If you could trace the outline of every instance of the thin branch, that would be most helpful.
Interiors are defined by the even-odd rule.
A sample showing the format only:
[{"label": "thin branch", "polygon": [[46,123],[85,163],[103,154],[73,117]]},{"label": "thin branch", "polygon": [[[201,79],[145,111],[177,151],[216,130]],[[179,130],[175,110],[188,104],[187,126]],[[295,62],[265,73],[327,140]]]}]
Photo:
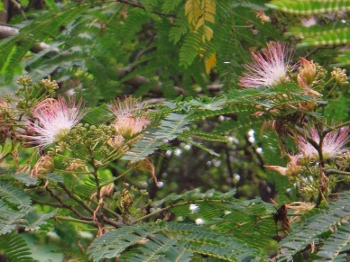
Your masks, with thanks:
[{"label": "thin branch", "polygon": [[152,216],[156,215],[172,208],[180,206],[187,205],[191,203],[200,203],[204,202],[217,203],[221,203],[230,202],[228,201],[223,199],[219,200],[214,200],[202,199],[200,200],[192,201],[188,201],[175,204],[171,204],[168,206],[163,208],[157,209],[157,210],[142,217],[134,220],[130,223],[133,224],[134,224]]},{"label": "thin branch", "polygon": [[91,214],[95,213],[93,212],[95,211],[91,208],[83,201],[73,194],[67,186],[63,183],[60,182],[58,183],[62,188],[68,195],[70,197],[80,204],[81,206]]},{"label": "thin branch", "polygon": [[246,134],[245,137],[244,136],[246,142],[249,147],[251,147],[252,151],[253,154],[257,157],[261,170],[264,170],[265,168],[265,164],[263,159],[261,155],[257,151],[257,149],[254,144],[250,142],[248,137]]},{"label": "thin branch", "polygon": [[[80,204],[83,208],[93,215],[94,214],[94,210],[89,207],[86,203],[73,194],[65,184],[61,183],[58,184],[62,187],[62,188],[69,196],[70,197]],[[104,222],[115,227],[119,227],[123,225],[125,225],[124,224],[110,219],[105,216],[102,214],[97,214],[97,217],[103,219]],[[92,217],[87,219],[91,220],[95,219]]]},{"label": "thin branch", "polygon": [[[133,2],[126,0],[117,0],[117,2],[118,2],[129,5],[135,7],[140,8],[144,10],[146,10],[146,8],[142,5],[138,3]],[[151,11],[154,13],[160,16],[165,17],[171,17],[175,18],[177,17],[176,14],[166,14],[156,11]]]},{"label": "thin branch", "polygon": [[[121,215],[115,212],[104,205],[102,207],[103,211],[104,210],[115,217],[116,219],[117,217],[118,221],[123,221],[124,219]],[[96,206],[97,204],[97,202],[92,199],[89,199],[89,201],[95,204]]]},{"label": "thin branch", "polygon": [[64,202],[57,203],[51,202],[47,202],[36,199],[33,198],[33,202],[39,204],[43,205],[47,205],[58,208],[66,208],[70,210],[80,218],[85,217],[80,213],[73,207],[69,205],[62,203]]},{"label": "thin branch", "polygon": [[70,210],[80,218],[81,218],[84,216],[79,212],[72,206],[66,204],[48,188],[45,189],[50,193],[50,194],[52,197],[56,199],[59,203],[53,203],[45,202],[35,199],[34,200],[38,203],[48,205],[55,207],[62,208],[66,208]]},{"label": "thin branch", "polygon": [[[345,121],[347,122],[343,122],[342,124],[337,125],[333,127],[333,130],[339,129],[342,127],[346,126],[350,124],[350,121]],[[332,130],[329,130],[329,132],[332,131]]]},{"label": "thin branch", "polygon": [[325,173],[327,175],[335,174],[342,175],[350,176],[350,172],[342,171],[334,169],[328,169],[330,170],[326,170]]},{"label": "thin branch", "polygon": [[235,187],[234,186],[234,176],[232,168],[231,164],[232,165],[230,158],[230,152],[227,146],[225,147],[226,163],[227,169],[229,173],[229,177],[230,179],[229,183],[231,188]]},{"label": "thin branch", "polygon": [[60,216],[54,216],[55,219],[59,220],[63,220],[72,222],[81,223],[93,225],[97,225],[96,224],[94,221],[90,221],[78,219],[70,217]]}]

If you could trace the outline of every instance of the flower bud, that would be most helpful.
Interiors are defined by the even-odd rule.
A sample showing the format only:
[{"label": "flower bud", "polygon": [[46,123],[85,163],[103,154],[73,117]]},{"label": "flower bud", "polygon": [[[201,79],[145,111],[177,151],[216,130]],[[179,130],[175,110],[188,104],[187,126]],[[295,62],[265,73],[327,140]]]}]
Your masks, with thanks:
[{"label": "flower bud", "polygon": [[18,84],[25,86],[26,85],[30,84],[32,81],[33,80],[29,77],[27,76],[22,76],[18,78],[17,83]]},{"label": "flower bud", "polygon": [[112,191],[113,193],[114,187],[114,183],[111,183],[107,185],[101,187],[100,192],[100,198],[102,198],[104,196],[111,195]]},{"label": "flower bud", "polygon": [[260,10],[252,10],[256,15],[256,17],[260,19],[263,25],[264,22],[269,22],[271,21],[270,17],[265,14],[264,11]]},{"label": "flower bud", "polygon": [[59,87],[56,81],[56,80],[51,81],[51,77],[50,76],[46,79],[42,79],[40,82],[41,85],[48,91],[52,91],[58,89]]},{"label": "flower bud", "polygon": [[315,207],[315,204],[314,204],[310,202],[293,202],[285,206],[289,209],[291,209],[295,210],[295,213],[302,213],[302,214],[307,212],[311,210]]},{"label": "flower bud", "polygon": [[131,97],[127,97],[124,101],[119,100],[114,103],[110,105],[110,109],[115,116],[116,120],[114,124],[116,132],[123,137],[128,139],[132,138],[142,132],[151,122],[145,116],[137,116],[142,112],[142,107],[140,103],[136,100]]},{"label": "flower bud", "polygon": [[35,165],[31,173],[31,176],[35,176],[36,177],[45,175],[50,172],[54,169],[54,164],[53,159],[52,157],[48,155],[43,155],[45,156],[41,156]]},{"label": "flower bud", "polygon": [[299,73],[297,77],[298,84],[302,87],[305,88],[309,87],[315,79],[316,73],[316,67],[312,60],[310,61],[307,60],[301,57],[300,60],[302,64],[302,68]]},{"label": "flower bud", "polygon": [[332,78],[334,78],[335,82],[340,85],[347,84],[348,84],[347,80],[346,71],[345,69],[337,68],[333,68],[333,71],[331,73]]}]

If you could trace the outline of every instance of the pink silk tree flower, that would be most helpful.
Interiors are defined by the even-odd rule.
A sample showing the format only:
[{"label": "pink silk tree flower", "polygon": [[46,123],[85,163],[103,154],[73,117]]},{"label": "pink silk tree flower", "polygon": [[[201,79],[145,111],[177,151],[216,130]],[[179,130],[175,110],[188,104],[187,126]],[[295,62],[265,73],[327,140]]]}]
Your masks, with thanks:
[{"label": "pink silk tree flower", "polygon": [[[349,150],[349,148],[344,148],[345,144],[347,144],[350,140],[349,127],[343,127],[339,129],[334,131],[332,131],[327,133],[324,138],[322,144],[322,155],[325,160],[334,158],[343,153]],[[319,154],[316,148],[308,141],[302,136],[298,136],[296,140],[298,148],[300,152],[300,156],[315,160],[319,159]],[[320,143],[320,137],[317,129],[313,127],[310,131],[310,135],[312,140],[318,144]]]},{"label": "pink silk tree flower", "polygon": [[287,76],[288,62],[288,57],[287,50],[286,46],[277,42],[272,42],[267,44],[267,50],[262,52],[251,52],[253,62],[244,65],[247,71],[248,72],[244,72],[242,77],[240,78],[239,83],[240,86],[248,88],[257,88],[262,86],[267,87],[276,85],[281,82],[285,81]]},{"label": "pink silk tree flower", "polygon": [[291,155],[290,154],[286,155],[288,156],[290,161],[288,163],[286,167],[276,166],[265,165],[264,167],[268,168],[268,169],[276,171],[282,175],[285,176],[294,176],[299,174],[301,170],[301,166],[299,166],[298,162],[299,156],[295,155]]},{"label": "pink silk tree flower", "polygon": [[143,131],[143,129],[149,125],[150,121],[144,116],[138,116],[141,112],[142,107],[140,103],[136,100],[131,97],[127,97],[124,101],[119,100],[110,105],[111,112],[115,115],[116,119],[114,123],[115,128],[118,134],[125,138],[129,138],[134,136]]},{"label": "pink silk tree flower", "polygon": [[55,142],[59,141],[86,115],[87,109],[82,108],[82,100],[80,99],[76,105],[75,98],[69,99],[68,102],[62,97],[58,97],[57,100],[52,98],[48,98],[39,103],[34,109],[32,115],[34,120],[28,120],[28,130],[35,133],[34,135],[28,136],[30,135],[22,136],[28,139],[37,146],[47,147]]}]

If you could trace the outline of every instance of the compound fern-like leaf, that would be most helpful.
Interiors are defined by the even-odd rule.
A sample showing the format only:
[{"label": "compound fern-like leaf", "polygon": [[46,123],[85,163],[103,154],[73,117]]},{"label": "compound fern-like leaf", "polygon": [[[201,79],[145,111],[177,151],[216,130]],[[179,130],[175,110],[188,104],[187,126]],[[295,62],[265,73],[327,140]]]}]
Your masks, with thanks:
[{"label": "compound fern-like leaf", "polygon": [[11,261],[32,262],[35,260],[32,258],[32,254],[25,240],[20,234],[16,233],[12,232],[14,233],[9,233],[2,235],[0,235],[0,253],[5,254],[6,257]]},{"label": "compound fern-like leaf", "polygon": [[[179,224],[169,223],[149,224],[141,223],[141,224],[120,228],[114,231],[106,233],[92,243],[89,249],[88,253],[94,261],[99,261],[104,258],[111,258],[118,257],[126,259],[131,262],[138,261],[154,261],[154,259],[164,261],[191,261],[189,259],[192,254],[197,254],[218,259],[221,261],[248,261],[251,259],[257,258],[260,253],[256,250],[247,246],[247,245],[236,240],[232,237],[224,236],[220,233],[192,224]],[[178,260],[181,258],[185,260]]]},{"label": "compound fern-like leaf", "polygon": [[188,115],[177,114],[175,113],[170,113],[166,118],[162,120],[161,124],[158,129],[154,129],[147,131],[139,141],[134,144],[131,150],[126,153],[123,157],[123,159],[128,160],[132,163],[145,159],[149,155],[153,153],[163,144],[165,140],[171,140],[176,138],[180,134],[184,132],[186,128],[186,126],[190,121]]},{"label": "compound fern-like leaf", "polygon": [[18,188],[15,187],[9,184],[0,184],[0,196],[3,200],[4,199],[12,204],[16,205],[18,208],[30,206],[32,202],[31,201],[30,197]]},{"label": "compound fern-like leaf", "polygon": [[[319,214],[310,217],[302,224],[298,227],[296,227],[292,233],[287,237],[280,242],[281,253],[279,256],[280,259],[284,261],[291,261],[295,258],[293,256],[305,248],[309,245],[318,240],[321,235],[322,234],[330,231],[330,229],[335,228],[343,222],[344,218],[349,217],[350,209],[349,196],[345,195],[343,198],[331,204],[329,204],[328,209]],[[341,240],[345,235],[349,227],[344,227],[344,233],[339,233],[334,235],[333,241],[343,241]],[[330,253],[325,252],[330,249],[327,246],[332,242],[328,242],[323,252],[321,248],[321,255],[326,256],[330,256]],[[334,253],[332,253],[332,256],[337,253],[338,248],[334,249]]]},{"label": "compound fern-like leaf", "polygon": [[271,8],[280,10],[284,12],[295,14],[306,15],[320,14],[327,13],[332,13],[340,11],[346,11],[350,10],[350,1],[346,0],[308,0],[310,1],[300,0],[293,1],[287,0],[275,0],[266,5]]}]

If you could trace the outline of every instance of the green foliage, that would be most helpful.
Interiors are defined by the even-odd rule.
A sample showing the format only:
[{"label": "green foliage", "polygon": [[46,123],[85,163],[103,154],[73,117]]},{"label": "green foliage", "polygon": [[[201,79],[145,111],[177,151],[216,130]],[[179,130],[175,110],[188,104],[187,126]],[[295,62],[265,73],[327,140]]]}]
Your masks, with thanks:
[{"label": "green foliage", "polygon": [[164,1],[164,2],[162,6],[162,12],[164,13],[168,13],[173,12],[178,5],[183,1],[181,0],[177,0],[173,1],[171,0],[168,0]]},{"label": "green foliage", "polygon": [[345,94],[340,93],[338,96],[331,100],[330,100],[329,104],[326,108],[325,112],[325,116],[330,117],[332,117],[333,120],[338,121],[344,121],[347,119],[348,113],[348,109],[347,105],[348,105],[350,101],[349,97]]},{"label": "green foliage", "polygon": [[[333,46],[337,46],[349,43],[350,35],[346,20],[341,15],[342,12],[350,9],[350,1],[342,1],[324,0],[320,1],[316,0],[307,1],[299,0],[295,1],[283,0],[281,1],[272,1],[266,5],[271,8],[279,10],[290,14],[314,16],[310,19],[314,19],[315,23],[310,25],[305,24],[305,26],[301,25],[289,28],[289,30],[285,35],[292,35],[298,39],[302,41],[296,46],[302,48],[308,47]],[[349,64],[345,49],[336,59],[341,62],[342,65]],[[329,13],[335,13],[335,17],[329,19],[326,14]]]},{"label": "green foliage", "polygon": [[350,212],[349,199],[349,194],[344,194],[341,199],[330,204],[323,210],[319,213],[314,214],[313,216],[309,217],[299,225],[294,227],[292,233],[280,242],[281,253],[278,257],[284,261],[292,261],[294,255],[306,248],[306,247],[319,241],[322,243],[320,250],[316,254],[319,258],[330,259],[333,261],[337,261],[337,259],[343,259],[344,255],[340,253],[346,245],[347,247],[347,238],[346,234],[348,225],[345,221],[348,217]]},{"label": "green foliage", "polygon": [[[88,5],[76,4],[71,4],[64,7],[48,13],[40,15],[33,21],[21,29],[20,34],[17,35],[3,42],[0,47],[1,57],[0,55],[1,62],[0,66],[1,72],[6,73],[6,77],[5,80],[12,81],[15,66],[21,61],[26,54],[33,46],[37,41],[41,41],[58,33],[61,26],[63,26],[67,24],[77,17],[88,8]],[[15,44],[21,42],[20,46]]]},{"label": "green foliage", "polygon": [[[218,261],[242,261],[247,260],[251,261],[258,256],[259,252],[232,238],[221,235],[205,228],[190,224],[161,223],[156,225],[148,224],[142,224],[118,229],[112,232],[107,233],[93,242],[88,253],[94,261],[99,261],[104,258],[110,258],[119,257],[127,259],[129,261],[151,261],[154,259],[160,259],[163,261],[191,261],[193,254],[199,254],[214,258]],[[132,249],[123,254],[127,248]],[[137,255],[133,249],[137,249]]]},{"label": "green foliage", "polygon": [[[274,119],[279,118],[284,119],[293,118],[293,115],[304,114],[311,115],[316,118],[321,117],[315,112],[309,112],[296,107],[289,107],[293,104],[297,105],[301,103],[314,101],[315,98],[305,94],[304,90],[296,85],[288,82],[285,86],[278,86],[271,88],[254,89],[232,90],[227,96],[227,103],[231,106],[226,108],[222,113],[228,114],[229,113],[239,113],[238,119],[225,121],[216,128],[216,133],[223,133],[231,131],[233,129],[248,127],[256,127],[260,126],[264,123],[268,123]],[[258,117],[254,114],[258,111],[261,113]],[[318,103],[323,103],[321,99],[317,99]]]},{"label": "green foliage", "polygon": [[27,207],[31,205],[31,200],[29,196],[24,193],[19,189],[9,184],[2,184],[0,187],[0,196],[8,202],[15,205],[19,208],[23,207]]},{"label": "green foliage", "polygon": [[4,234],[0,235],[0,253],[2,253],[6,254],[6,257],[12,261],[14,261],[33,262],[32,255],[25,240],[20,234],[14,233],[6,233],[8,234]]},{"label": "green foliage", "polygon": [[24,218],[27,222],[26,225],[25,224],[27,230],[35,230],[39,228],[43,225],[47,224],[47,220],[53,217],[56,213],[55,211],[53,212],[48,213],[40,214],[33,210],[32,210],[25,215]]},{"label": "green foliage", "polygon": [[350,9],[350,5],[349,1],[337,0],[313,0],[307,1],[299,0],[295,1],[284,0],[280,1],[273,1],[266,5],[272,8],[282,10],[280,11],[296,14],[307,15],[327,13],[331,13],[348,10]]},{"label": "green foliage", "polygon": [[196,32],[194,32],[189,34],[185,37],[184,42],[180,50],[180,57],[179,62],[180,60],[180,66],[184,66],[186,68],[193,63],[194,60],[197,56],[199,52],[199,47],[201,43],[201,37],[200,33]]},{"label": "green foliage", "polygon": [[[247,244],[252,247],[259,249],[262,254],[266,251],[265,248],[272,242],[272,238],[276,233],[276,228],[272,215],[275,211],[272,206],[265,203],[258,199],[247,201],[243,201],[233,198],[237,190],[232,190],[224,194],[219,193],[214,190],[210,190],[204,193],[197,192],[195,191],[189,191],[181,195],[170,195],[160,202],[154,203],[157,206],[164,201],[165,205],[170,208],[175,215],[177,220],[191,221],[196,222],[198,218],[203,220],[204,224],[209,226],[214,230],[220,232],[226,236],[230,236]],[[252,235],[250,232],[252,231],[256,232]]]},{"label": "green foliage", "polygon": [[0,215],[1,219],[0,228],[0,234],[4,234],[12,232],[18,225],[20,221],[21,226],[22,225],[24,221],[20,219],[22,219],[27,211],[28,211],[28,208],[24,208],[20,210],[11,210],[1,199],[0,204]]},{"label": "green foliage", "polygon": [[[331,194],[348,190],[349,150],[343,141],[348,142],[348,91],[339,87],[347,81],[343,70],[336,76],[317,64],[304,60],[289,67],[285,77],[275,86],[242,89],[238,87],[243,65],[251,58],[249,51],[263,51],[268,41],[283,41],[286,27],[290,35],[302,39],[297,47],[348,44],[349,34],[345,18],[329,16],[324,12],[348,10],[349,1],[272,1],[269,5],[263,0],[242,1],[222,0],[159,0],[102,2],[98,1],[57,3],[46,0],[44,10],[33,10],[30,2],[21,2],[30,12],[25,11],[26,16],[10,18],[12,24],[19,28],[19,33],[0,42],[0,73],[5,93],[14,86],[16,75],[29,74],[35,84],[31,84],[23,77],[17,82],[23,86],[13,95],[0,99],[0,163],[7,168],[0,169],[0,251],[13,261],[32,261],[28,246],[17,231],[28,230],[38,239],[38,245],[51,244],[68,259],[100,261],[117,258],[123,261],[268,261],[274,259],[291,261],[303,257],[310,260],[344,260],[349,249],[349,194],[338,194],[336,201]],[[27,143],[46,126],[38,112],[42,110],[45,116],[56,115],[49,107],[57,102],[55,94],[83,96],[90,110],[81,123],[62,127],[60,121],[54,121],[51,132],[54,138],[53,143],[45,147]],[[109,102],[127,96],[141,97],[150,101],[145,105],[128,103],[112,115]],[[299,50],[296,55],[327,65],[326,61],[334,61],[333,53],[315,49],[306,54]],[[321,24],[308,28],[302,27],[294,14],[316,14]],[[350,56],[346,51],[336,60],[343,65],[349,64]],[[252,56],[253,61],[276,62],[265,53],[260,57]],[[314,196],[302,195],[305,184],[313,186]],[[303,210],[295,204],[306,204],[300,201],[315,201]],[[323,151],[339,150],[330,157],[323,158]],[[67,115],[80,108],[63,106]],[[281,59],[292,64],[291,51]],[[305,137],[306,150],[300,147]],[[298,222],[289,218],[301,215]],[[290,13],[284,15],[269,8]],[[48,92],[46,85],[57,88]],[[280,173],[267,172],[267,168],[276,170]],[[149,172],[157,183],[151,182]],[[50,74],[52,79],[41,80]]]},{"label": "green foliage", "polygon": [[[31,74],[33,80],[37,81],[54,72],[56,79],[65,82],[64,89],[75,88],[74,81],[79,81],[82,85],[84,95],[90,98],[89,104],[96,104],[99,99],[109,100],[115,96],[136,92],[137,96],[142,96],[150,92],[163,93],[166,98],[174,98],[178,94],[174,86],[185,88],[185,92],[195,94],[196,82],[204,88],[208,83],[208,75],[212,69],[220,75],[225,83],[236,86],[235,81],[237,77],[234,72],[241,68],[239,64],[247,59],[246,45],[241,42],[250,42],[260,46],[265,44],[265,35],[279,40],[280,35],[271,25],[262,23],[247,5],[239,4],[232,6],[230,1],[224,1],[207,1],[203,7],[205,22],[193,30],[193,25],[185,14],[184,4],[179,1],[154,2],[146,7],[146,11],[139,8],[127,9],[120,3],[100,6],[98,2],[89,4],[67,4],[64,9],[50,5],[50,11],[45,11],[43,15],[35,14],[32,19],[22,27],[19,34],[2,43],[0,47],[3,60],[2,71],[6,76],[6,81],[11,81],[16,73],[15,69],[35,43],[49,39],[49,46],[37,54],[30,53],[25,62],[25,70]],[[243,27],[252,22],[254,27],[262,33],[254,36],[252,32]],[[264,9],[263,2],[257,1],[254,6],[254,10]],[[166,15],[159,15],[162,11]],[[213,37],[208,37],[213,33]],[[76,79],[71,81],[66,79]]]},{"label": "green foliage", "polygon": [[[55,214],[55,212],[40,214],[35,209],[30,206],[24,206],[18,209],[13,208],[4,201],[0,199],[0,215],[1,219],[0,228],[0,233],[3,234],[11,232],[15,229],[20,225],[28,230],[33,230],[39,228],[41,225],[46,224],[48,219],[52,218]],[[16,198],[19,199],[21,194],[23,198],[24,193],[18,190],[12,191],[14,190],[8,190],[12,193],[19,193]],[[28,196],[25,197],[28,198]]]},{"label": "green foliage", "polygon": [[184,131],[189,122],[188,115],[184,115],[171,113],[163,119],[161,123],[157,129],[150,130],[143,136],[141,140],[135,143],[131,151],[129,151],[124,155],[123,159],[128,160],[132,163],[142,160],[159,148],[166,140],[171,140],[175,138]]},{"label": "green foliage", "polygon": [[348,44],[350,37],[350,33],[347,26],[339,24],[335,27],[334,25],[326,26],[313,26],[308,28],[302,27],[292,28],[289,32],[299,38],[303,39],[303,43],[297,45],[300,47],[315,46],[337,45]]},{"label": "green foliage", "polygon": [[[342,224],[328,239],[322,239],[323,245],[317,253],[317,257],[318,256],[322,259],[331,259],[334,261],[342,261],[346,259],[346,255],[345,251],[348,250],[349,236],[349,228],[348,224]],[[343,252],[345,253],[340,253]]]}]

